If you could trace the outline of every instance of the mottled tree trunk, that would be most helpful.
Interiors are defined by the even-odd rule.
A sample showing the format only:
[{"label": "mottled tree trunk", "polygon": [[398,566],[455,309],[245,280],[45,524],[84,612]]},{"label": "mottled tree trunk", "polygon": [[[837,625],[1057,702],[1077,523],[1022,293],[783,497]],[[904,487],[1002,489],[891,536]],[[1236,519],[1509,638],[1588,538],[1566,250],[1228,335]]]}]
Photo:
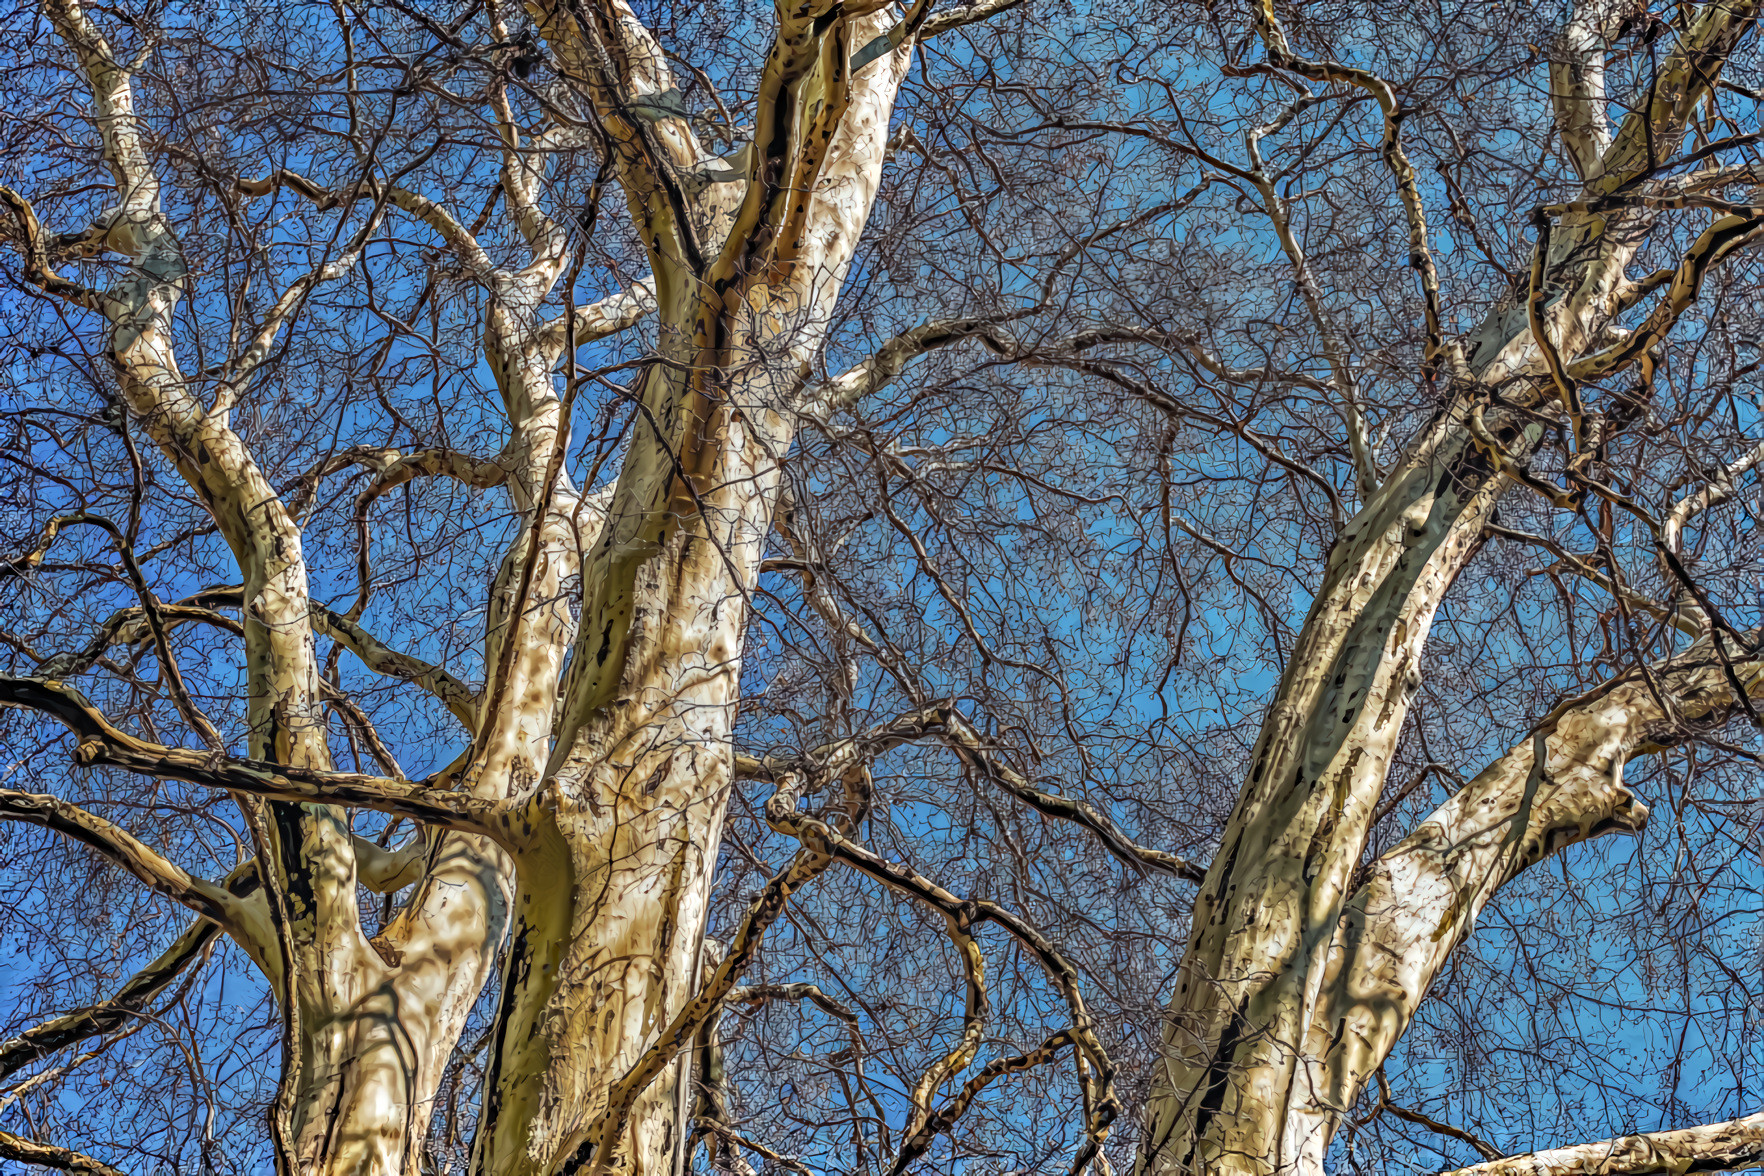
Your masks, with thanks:
[{"label": "mottled tree trunk", "polygon": [[[1350,892],[1410,700],[1421,679],[1423,650],[1436,609],[1482,541],[1483,529],[1500,497],[1515,484],[1540,436],[1539,426],[1494,405],[1489,392],[1498,384],[1507,403],[1548,404],[1560,389],[1526,321],[1540,322],[1565,364],[1613,340],[1610,324],[1648,217],[1627,208],[1564,213],[1544,256],[1531,308],[1510,302],[1493,308],[1466,355],[1446,353],[1450,404],[1342,531],[1262,729],[1245,783],[1199,895],[1164,1034],[1164,1058],[1154,1082],[1140,1167],[1146,1173],[1318,1173],[1339,1118],[1395,1044],[1450,946],[1460,941],[1499,882],[1561,845],[1608,830],[1638,828],[1643,814],[1609,774],[1643,739],[1635,707],[1558,715],[1550,743],[1549,789],[1537,796],[1528,745],[1507,756],[1375,867],[1369,881]],[[1596,70],[1557,96],[1574,135],[1589,199],[1608,193],[1676,148],[1688,116],[1755,17],[1755,5],[1721,4],[1703,9],[1661,71],[1649,109],[1631,114],[1615,137],[1607,135]],[[1280,62],[1300,72],[1369,85],[1344,67],[1286,57]],[[1475,868],[1480,853],[1485,871],[1473,882],[1423,886],[1419,872],[1453,877]],[[1273,55],[1286,50],[1269,8],[1262,25]],[[1553,290],[1564,294],[1540,317],[1537,308]]]}]

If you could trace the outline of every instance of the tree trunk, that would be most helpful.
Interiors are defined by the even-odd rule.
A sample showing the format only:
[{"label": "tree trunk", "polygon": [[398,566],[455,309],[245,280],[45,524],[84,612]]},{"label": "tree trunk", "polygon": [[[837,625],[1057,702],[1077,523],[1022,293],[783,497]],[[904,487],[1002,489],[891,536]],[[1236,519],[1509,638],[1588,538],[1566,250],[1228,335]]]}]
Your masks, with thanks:
[{"label": "tree trunk", "polygon": [[[1615,208],[1600,215],[1570,209],[1544,247],[1527,315],[1518,300],[1492,308],[1466,357],[1453,357],[1452,401],[1340,535],[1259,737],[1250,772],[1199,895],[1164,1034],[1163,1062],[1153,1083],[1139,1168],[1145,1173],[1319,1173],[1336,1121],[1398,1038],[1394,1008],[1406,1019],[1434,974],[1387,963],[1361,925],[1369,903],[1385,903],[1377,877],[1344,909],[1412,693],[1420,681],[1422,653],[1435,610],[1481,542],[1482,529],[1501,496],[1519,479],[1542,430],[1510,410],[1491,407],[1496,386],[1508,404],[1548,404],[1564,381],[1542,373],[1608,340],[1611,320],[1648,217],[1638,209]],[[1588,198],[1610,193],[1677,149],[1687,118],[1755,17],[1755,5],[1716,4],[1703,9],[1663,67],[1647,108],[1628,117],[1586,174]],[[1584,834],[1632,825],[1640,818],[1605,806],[1603,818],[1561,817]],[[1284,65],[1299,72],[1337,70],[1292,58],[1267,9],[1262,32]],[[1438,930],[1467,929],[1492,887],[1475,901],[1465,894]],[[1605,126],[1600,103],[1563,119],[1588,136]],[[1355,1001],[1367,990],[1383,993],[1376,1018]],[[1526,319],[1542,324],[1552,348],[1539,348]],[[1547,313],[1538,310],[1551,288],[1564,293]],[[1558,101],[1591,101],[1578,89]],[[1389,989],[1401,974],[1401,1001]]]},{"label": "tree trunk", "polygon": [[[708,281],[667,276],[679,259],[655,255],[663,360],[647,369],[635,434],[584,572],[584,604],[546,785],[526,811],[531,842],[516,856],[517,885],[511,945],[474,1161],[477,1172],[505,1176],[590,1170],[604,1142],[619,1170],[653,1176],[671,1172],[684,1125],[676,1121],[678,1067],[637,1093],[629,1106],[609,1106],[609,1092],[658,1039],[696,989],[719,841],[733,778],[732,736],[748,610],[795,425],[794,410],[879,183],[890,110],[911,53],[910,39],[858,72],[815,175],[788,263],[753,258],[749,236],[724,241],[725,256],[744,260]],[[657,223],[661,198],[628,168],[625,185],[640,224]],[[886,13],[854,21],[842,32],[852,45],[868,44],[892,25]],[[642,85],[661,89],[660,66],[636,41],[625,50]],[[714,226],[729,198],[714,193],[692,219]],[[547,12],[534,12],[550,36],[566,37]],[[671,148],[696,161],[696,146],[670,140]],[[689,1049],[691,1034],[665,1048]],[[647,38],[627,25],[620,36]]]}]

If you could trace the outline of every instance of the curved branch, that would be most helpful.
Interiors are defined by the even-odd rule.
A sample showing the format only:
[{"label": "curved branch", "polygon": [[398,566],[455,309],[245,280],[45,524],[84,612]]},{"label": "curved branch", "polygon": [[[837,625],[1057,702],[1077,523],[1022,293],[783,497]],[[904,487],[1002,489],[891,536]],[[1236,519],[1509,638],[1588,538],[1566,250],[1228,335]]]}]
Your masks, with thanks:
[{"label": "curved branch", "polygon": [[1683,529],[1696,515],[1733,497],[1738,491],[1738,478],[1764,461],[1764,443],[1762,443],[1716,473],[1703,488],[1682,498],[1667,515],[1660,529],[1660,539],[1665,548],[1677,555],[1681,550]]},{"label": "curved branch", "polygon": [[768,804],[768,822],[776,830],[802,840],[893,890],[920,902],[948,918],[966,916],[973,922],[991,922],[1003,929],[1034,958],[1066,1002],[1073,1019],[1069,1034],[1096,1074],[1083,1074],[1090,1114],[1086,1129],[1089,1140],[1081,1151],[1079,1168],[1094,1154],[1121,1108],[1113,1087],[1114,1066],[1098,1036],[1079,987],[1077,970],[1053,944],[1024,920],[989,901],[961,900],[944,888],[904,866],[891,864],[823,821],[798,814],[786,822],[777,819]]},{"label": "curved branch", "polygon": [[1567,375],[1576,380],[1599,380],[1627,367],[1664,339],[1687,309],[1697,301],[1705,274],[1724,258],[1764,236],[1764,208],[1746,207],[1722,217],[1703,231],[1687,251],[1673,275],[1665,295],[1643,322],[1620,343],[1567,365]]},{"label": "curved branch", "polygon": [[335,640],[354,655],[371,671],[420,686],[444,703],[469,731],[475,730],[478,719],[478,700],[475,692],[442,668],[389,648],[353,621],[329,608],[314,604],[310,614],[314,631]]},{"label": "curved branch", "polygon": [[208,787],[291,802],[335,804],[404,816],[424,824],[490,836],[506,843],[512,836],[502,821],[503,805],[415,782],[350,773],[316,771],[295,766],[229,758],[143,741],[117,728],[79,692],[58,682],[0,674],[0,704],[35,709],[62,723],[80,739],[73,758],[81,766],[112,766],[138,774],[183,780]]},{"label": "curved branch", "polygon": [[1562,703],[1527,737],[1490,765],[1371,867],[1369,878],[1344,907],[1305,1041],[1312,1111],[1331,1123],[1384,1062],[1451,952],[1471,934],[1480,913],[1498,890],[1524,870],[1572,844],[1615,831],[1637,832],[1644,826],[1649,812],[1622,783],[1626,760],[1687,741],[1725,720],[1743,706],[1735,681],[1750,695],[1764,694],[1764,659],[1727,662],[1707,636],[1680,656]]},{"label": "curved branch", "polygon": [[236,179],[234,189],[249,197],[260,197],[276,189],[286,187],[312,202],[321,212],[363,199],[390,204],[428,224],[458,256],[475,278],[487,282],[496,275],[496,268],[473,234],[439,203],[412,191],[395,185],[388,185],[370,177],[341,190],[326,189],[289,170],[279,169],[260,180]]},{"label": "curved branch", "polygon": [[1110,853],[1140,873],[1147,867],[1199,884],[1205,877],[1205,869],[1174,854],[1137,845],[1124,835],[1109,818],[1081,799],[1048,793],[1036,788],[1018,772],[996,759],[961,715],[950,710],[945,715],[946,738],[964,759],[988,775],[1015,797],[1045,815],[1077,824],[1095,836]]},{"label": "curved branch", "polygon": [[1069,1028],[1051,1036],[1035,1049],[1023,1054],[997,1059],[988,1064],[962,1087],[936,1114],[931,1116],[904,1141],[889,1176],[899,1176],[927,1150],[937,1135],[950,1129],[984,1088],[1000,1077],[1024,1071],[1053,1061],[1065,1047],[1074,1043],[1074,1036]]},{"label": "curved branch", "polygon": [[126,1176],[122,1171],[76,1151],[27,1139],[9,1132],[0,1131],[0,1156],[27,1164],[57,1169],[86,1176]]},{"label": "curved branch", "polygon": [[[204,956],[223,928],[208,918],[198,918],[163,953],[123,984],[108,1000],[57,1016],[27,1029],[0,1043],[0,1081],[46,1056],[87,1038],[111,1032],[127,1023],[196,960]],[[260,886],[254,859],[235,868],[221,885],[232,894],[243,899]]]},{"label": "curved branch", "polygon": [[[577,344],[585,344],[602,340],[629,328],[657,310],[654,277],[646,277],[625,290],[608,296],[588,305],[576,308],[574,315]],[[543,324],[536,337],[537,345],[546,350],[562,350],[566,341],[568,316],[561,315]]]},{"label": "curved branch", "polygon": [[948,936],[962,958],[967,986],[963,1032],[956,1044],[925,1071],[911,1092],[913,1111],[906,1128],[908,1136],[915,1136],[927,1126],[933,1118],[932,1101],[943,1082],[959,1073],[971,1063],[978,1050],[991,1008],[985,984],[985,959],[972,935],[973,925],[972,911],[966,908],[944,914]]},{"label": "curved branch", "polygon": [[0,819],[38,825],[87,845],[153,890],[191,909],[224,928],[244,933],[239,898],[223,887],[191,875],[122,828],[78,806],[52,796],[0,788]]},{"label": "curved branch", "polygon": [[345,616],[352,621],[361,616],[371,596],[369,510],[374,501],[386,493],[419,477],[447,476],[475,489],[489,489],[508,482],[509,471],[501,464],[447,448],[436,448],[398,457],[382,467],[376,480],[357,496],[353,516],[357,537],[357,598]]},{"label": "curved branch", "polygon": [[48,246],[43,229],[30,202],[7,186],[0,186],[0,201],[10,209],[19,226],[17,242],[25,260],[25,277],[48,293],[90,310],[101,311],[103,297],[99,292],[62,277],[56,272],[49,259]]},{"label": "curved branch", "polygon": [[1457,1170],[1449,1176],[1677,1176],[1682,1173],[1731,1171],[1764,1163],[1764,1111],[1743,1118],[1678,1130],[1639,1134],[1497,1159]]}]

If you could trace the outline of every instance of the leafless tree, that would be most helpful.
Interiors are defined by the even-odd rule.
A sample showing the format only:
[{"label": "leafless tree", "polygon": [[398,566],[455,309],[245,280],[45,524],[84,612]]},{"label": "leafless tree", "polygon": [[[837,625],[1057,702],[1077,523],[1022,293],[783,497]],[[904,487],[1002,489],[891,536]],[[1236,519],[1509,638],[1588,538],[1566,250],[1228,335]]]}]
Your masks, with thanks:
[{"label": "leafless tree", "polygon": [[6,15],[5,402],[3,784],[9,1037],[0,1044],[0,1157],[67,1171],[252,1168],[299,1174],[1032,1171],[1259,1174],[1456,1167],[1484,1174],[1717,1171],[1764,1164],[1760,754],[1764,687],[1756,470],[1764,460],[1756,4],[1579,0],[1563,14],[1484,2],[1185,3],[1126,11],[1059,0],[793,0],[775,7],[675,1],[42,2]]}]

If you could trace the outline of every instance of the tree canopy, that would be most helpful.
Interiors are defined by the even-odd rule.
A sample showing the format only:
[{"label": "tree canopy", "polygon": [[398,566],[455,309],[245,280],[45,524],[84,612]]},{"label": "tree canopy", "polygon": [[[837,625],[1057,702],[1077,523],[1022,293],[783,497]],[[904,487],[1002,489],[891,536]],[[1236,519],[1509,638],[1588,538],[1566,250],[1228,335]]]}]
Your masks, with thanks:
[{"label": "tree canopy", "polygon": [[1729,1170],[1764,1163],[1764,793],[1763,501],[1764,220],[1757,3],[1335,1],[1178,3],[585,0],[40,0],[0,15],[6,65],[0,125],[0,760],[0,1158],[74,1172],[900,1173]]}]

